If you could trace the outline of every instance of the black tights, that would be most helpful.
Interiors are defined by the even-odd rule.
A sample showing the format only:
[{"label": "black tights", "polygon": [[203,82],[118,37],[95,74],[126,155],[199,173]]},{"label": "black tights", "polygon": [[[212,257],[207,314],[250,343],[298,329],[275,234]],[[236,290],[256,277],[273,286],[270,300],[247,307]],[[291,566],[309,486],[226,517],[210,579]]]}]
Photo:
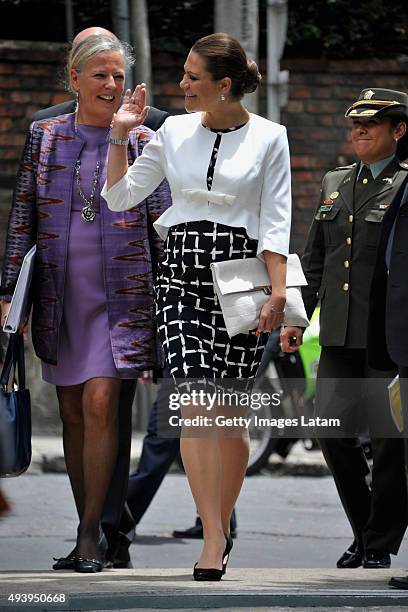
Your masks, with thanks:
[{"label": "black tights", "polygon": [[63,425],[63,439],[65,460],[79,518],[79,523],[76,546],[72,553],[84,558],[98,558],[97,544],[99,537],[99,525],[105,499],[116,461],[118,446],[118,404],[120,380],[112,378],[93,378],[80,385],[57,387],[57,393]]}]

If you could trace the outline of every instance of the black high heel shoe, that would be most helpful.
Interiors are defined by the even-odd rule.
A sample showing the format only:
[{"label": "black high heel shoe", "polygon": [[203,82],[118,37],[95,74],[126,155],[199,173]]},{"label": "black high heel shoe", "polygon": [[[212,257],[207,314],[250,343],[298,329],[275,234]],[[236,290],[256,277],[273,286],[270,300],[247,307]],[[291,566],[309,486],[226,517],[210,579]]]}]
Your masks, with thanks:
[{"label": "black high heel shoe", "polygon": [[195,581],[220,581],[224,573],[222,569],[212,568],[198,568],[196,563],[193,569],[193,577]]},{"label": "black high heel shoe", "polygon": [[225,536],[226,540],[226,546],[222,558],[222,569],[212,568],[197,568],[197,562],[194,566],[193,571],[193,576],[194,580],[199,581],[220,581],[225,573],[233,543],[231,536]]},{"label": "black high heel shoe", "polygon": [[233,547],[233,540],[231,536],[232,535],[225,535],[226,539],[226,547],[224,551],[223,557],[222,572],[224,574],[226,573],[227,565],[229,561],[229,559],[230,553]]}]

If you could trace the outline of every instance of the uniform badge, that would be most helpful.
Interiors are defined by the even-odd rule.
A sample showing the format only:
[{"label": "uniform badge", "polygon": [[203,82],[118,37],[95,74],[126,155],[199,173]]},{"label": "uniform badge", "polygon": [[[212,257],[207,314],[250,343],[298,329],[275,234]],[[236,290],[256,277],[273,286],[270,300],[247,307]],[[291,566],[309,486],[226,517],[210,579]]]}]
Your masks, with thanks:
[{"label": "uniform badge", "polygon": [[321,205],[319,209],[319,212],[323,213],[330,212],[332,210],[333,206],[333,204],[323,204],[325,205]]},{"label": "uniform badge", "polygon": [[325,201],[324,199],[324,204],[326,205],[333,204],[333,200],[331,199],[326,199]]},{"label": "uniform badge", "polygon": [[383,203],[385,204],[380,204],[379,207],[380,210],[385,210],[391,205],[388,203]]},{"label": "uniform badge", "polygon": [[329,197],[331,198],[329,199],[335,199],[339,196],[339,192],[337,191],[335,191],[331,193]]},{"label": "uniform badge", "polygon": [[382,179],[382,182],[389,184],[392,184],[393,180],[391,177],[386,177]]}]

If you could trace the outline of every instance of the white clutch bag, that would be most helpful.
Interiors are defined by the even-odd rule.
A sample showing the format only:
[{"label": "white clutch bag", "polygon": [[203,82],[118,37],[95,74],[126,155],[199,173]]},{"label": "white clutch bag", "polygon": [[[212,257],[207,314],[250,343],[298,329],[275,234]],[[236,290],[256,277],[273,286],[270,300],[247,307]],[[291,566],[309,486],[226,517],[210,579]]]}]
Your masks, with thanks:
[{"label": "white clutch bag", "polygon": [[[211,263],[214,286],[223,315],[228,335],[232,337],[240,333],[245,333],[257,327],[262,306],[267,300],[267,296],[271,294],[271,284],[265,263],[257,258],[248,258],[221,262]],[[284,324],[290,326],[308,327],[309,323],[304,306],[300,287],[307,284],[298,255],[290,254],[287,260],[287,284]]]}]

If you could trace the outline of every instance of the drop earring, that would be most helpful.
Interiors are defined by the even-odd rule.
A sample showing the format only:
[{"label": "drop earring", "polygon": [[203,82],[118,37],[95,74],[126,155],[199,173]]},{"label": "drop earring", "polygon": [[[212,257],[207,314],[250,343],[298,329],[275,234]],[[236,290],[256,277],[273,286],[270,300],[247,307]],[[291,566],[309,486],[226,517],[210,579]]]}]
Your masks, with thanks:
[{"label": "drop earring", "polygon": [[222,102],[226,100],[226,98],[224,94],[221,94],[220,97],[220,99]]},{"label": "drop earring", "polygon": [[79,91],[77,91],[76,94],[75,106],[74,117],[74,131],[76,135],[78,132],[77,128],[78,122],[79,101]]}]

